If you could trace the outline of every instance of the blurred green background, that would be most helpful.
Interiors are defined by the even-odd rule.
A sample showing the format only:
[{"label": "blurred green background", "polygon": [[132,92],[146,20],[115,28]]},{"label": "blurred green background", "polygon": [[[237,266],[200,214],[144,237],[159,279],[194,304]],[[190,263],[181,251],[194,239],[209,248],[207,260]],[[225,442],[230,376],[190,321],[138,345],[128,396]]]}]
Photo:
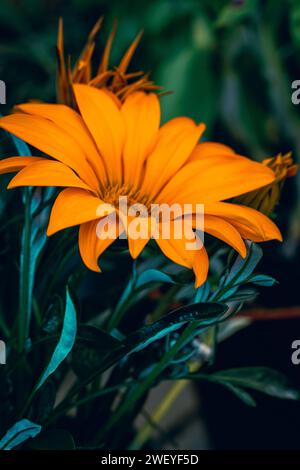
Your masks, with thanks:
[{"label": "blurred green background", "polygon": [[[31,99],[55,101],[56,54],[55,48],[59,15],[63,17],[65,33],[65,48],[75,61],[84,44],[87,35],[99,16],[104,15],[105,21],[99,35],[95,58],[99,57],[114,20],[118,19],[119,26],[110,61],[115,64],[139,31],[144,28],[143,39],[133,59],[131,70],[151,71],[151,77],[167,91],[174,92],[162,98],[163,120],[183,114],[206,123],[207,129],[204,138],[229,144],[242,154],[260,160],[265,157],[292,150],[296,162],[300,160],[300,107],[291,103],[292,82],[300,78],[300,0],[142,0],[77,0],[69,1],[47,0],[0,0],[0,79],[5,81],[7,88],[7,105],[1,105],[0,112],[4,114],[10,111],[13,105]],[[280,286],[262,293],[259,302],[266,307],[286,307],[299,305],[300,175],[287,181],[278,212],[278,222],[286,238],[282,245],[276,244],[265,250],[264,265],[260,269],[280,280]],[[267,365],[282,369],[300,385],[297,370],[290,362],[290,344],[297,335],[299,319],[257,323],[222,349],[218,366]],[[290,442],[297,438],[292,425],[286,433],[288,413],[300,418],[300,406],[281,404],[275,411],[272,403],[265,406],[263,415],[237,408],[241,421],[250,423],[248,431],[252,435],[249,443],[262,438],[259,429],[263,429],[265,443],[275,446],[278,438],[284,447],[284,439]],[[227,430],[210,428],[217,447],[221,447]],[[215,400],[210,402],[210,391],[206,397],[207,409],[214,415]],[[241,447],[245,447],[247,430],[243,428],[243,437],[236,432]],[[241,349],[248,354],[237,358],[236,351]],[[268,348],[264,348],[263,339],[269,337]],[[231,430],[241,424],[236,417]],[[230,401],[231,412],[238,405]],[[229,445],[234,441],[234,434],[230,434]],[[282,431],[274,435],[277,424]],[[266,428],[260,426],[267,421],[271,424]],[[219,418],[226,406],[217,411]],[[222,404],[229,403],[222,394]],[[252,342],[257,343],[254,351]],[[217,418],[211,421],[218,424]]]},{"label": "blurred green background", "polygon": [[[58,17],[62,16],[64,20],[66,50],[75,60],[84,44],[87,34],[99,16],[105,15],[105,22],[99,36],[95,57],[100,53],[115,18],[119,19],[119,27],[112,53],[112,64],[116,62],[139,31],[144,28],[143,40],[134,57],[132,68],[150,71],[153,79],[166,90],[174,92],[162,99],[163,119],[184,114],[207,124],[206,139],[212,139],[230,144],[239,152],[258,159],[278,153],[293,150],[296,161],[300,154],[300,109],[291,102],[291,82],[300,77],[300,4],[295,0],[284,1],[276,0],[142,0],[75,0],[71,1],[45,0],[0,0],[0,78],[7,83],[7,107],[2,106],[3,112],[8,111],[13,104],[34,98],[49,101],[55,100],[56,41]],[[290,214],[282,212],[284,220],[290,215],[293,219],[290,232],[292,249],[299,238],[299,211],[296,207],[296,188],[300,186],[300,178],[288,183],[286,198]]]}]

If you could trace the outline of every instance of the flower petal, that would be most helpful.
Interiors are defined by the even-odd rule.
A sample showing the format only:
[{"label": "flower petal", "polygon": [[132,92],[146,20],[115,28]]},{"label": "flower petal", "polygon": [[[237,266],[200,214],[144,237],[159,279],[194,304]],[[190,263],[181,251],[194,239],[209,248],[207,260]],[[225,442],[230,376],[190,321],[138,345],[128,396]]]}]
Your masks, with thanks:
[{"label": "flower petal", "polygon": [[[116,240],[122,231],[121,224],[117,219],[112,217],[110,226],[111,230],[112,238],[108,238],[100,239],[97,234],[97,229],[99,220],[88,222],[80,225],[79,234],[79,248],[82,259],[86,266],[90,269],[96,272],[100,272],[100,269],[98,265],[98,259],[101,254]],[[113,237],[113,232],[115,232],[115,237]]]},{"label": "flower petal", "polygon": [[11,157],[0,160],[0,174],[4,174],[18,171],[26,167],[39,161],[41,161],[46,160],[46,159],[38,157],[26,156],[14,156],[16,157]]},{"label": "flower petal", "polygon": [[157,95],[153,93],[147,94],[143,92],[137,92],[130,95],[124,103],[121,109],[125,125],[126,135],[123,154],[125,181],[129,181],[133,184],[138,184],[143,164],[146,158],[152,150],[156,141],[160,120],[160,107]]},{"label": "flower petal", "polygon": [[163,125],[159,131],[157,143],[154,150],[147,160],[145,176],[142,188],[143,191],[155,195],[182,166],[186,161],[200,138],[205,129],[205,125],[201,124],[197,126],[193,120],[185,117],[180,117],[174,119]]},{"label": "flower petal", "polygon": [[121,156],[123,148],[125,135],[124,124],[120,111],[115,103],[108,94],[103,91],[87,85],[79,84],[75,84],[74,87],[75,96],[82,116],[95,141],[97,146],[104,161],[107,173],[112,181],[120,181],[122,177],[122,163]]},{"label": "flower petal", "polygon": [[78,145],[72,136],[49,120],[41,117],[19,113],[0,118],[0,126],[43,152],[53,157],[76,171],[81,178],[95,190],[99,187],[93,171],[86,161],[85,156],[82,150]]},{"label": "flower petal", "polygon": [[191,238],[187,238],[186,233],[188,232],[185,228],[185,219],[178,219],[175,221],[168,221],[160,223],[158,228],[158,232],[155,237],[157,243],[163,253],[171,260],[178,264],[189,268],[193,267],[194,258],[196,250],[192,249],[190,245],[196,240],[196,235],[192,231],[192,226],[191,222],[187,227],[190,228]]},{"label": "flower petal", "polygon": [[191,154],[187,162],[190,163],[193,161],[197,161],[206,158],[212,158],[210,157],[229,155],[234,156],[238,156],[234,150],[228,146],[220,143],[212,142],[202,142],[197,145],[194,150]]},{"label": "flower petal", "polygon": [[133,259],[137,258],[143,250],[149,241],[151,237],[153,231],[155,231],[156,223],[155,218],[147,217],[134,217],[129,215],[125,217],[120,210],[119,215],[123,223],[123,225],[127,234],[129,251]]},{"label": "flower petal", "polygon": [[213,157],[202,160],[195,161],[184,166],[174,177],[161,192],[158,197],[159,201],[171,204],[174,202],[181,204],[193,204],[210,202],[214,202],[234,197],[264,186],[274,181],[275,177],[273,171],[261,164],[252,161],[244,157],[227,155],[228,156]]},{"label": "flower petal", "polygon": [[59,162],[51,161],[45,160],[30,165],[22,169],[11,181],[8,186],[8,189],[14,188],[20,186],[58,186],[75,187],[90,190],[90,189],[69,167]]},{"label": "flower petal", "polygon": [[225,220],[221,218],[210,215],[204,215],[204,231],[209,234],[223,241],[229,245],[233,248],[244,258],[246,255],[246,247],[241,236],[239,232],[235,227]]},{"label": "flower petal", "polygon": [[[90,221],[99,218],[99,211],[100,207],[109,206],[100,199],[94,196],[89,192],[85,190],[77,188],[67,188],[60,192],[60,193],[56,199],[51,212],[50,219],[47,231],[48,236],[53,234],[60,230]],[[107,211],[107,214],[113,211],[112,205],[110,211]]]},{"label": "flower petal", "polygon": [[81,116],[68,106],[61,104],[33,103],[17,105],[17,109],[25,113],[42,117],[50,120],[73,137],[77,144],[85,155],[86,159],[91,162],[91,165],[100,181],[104,181],[105,175],[104,163],[86,126]]},{"label": "flower petal", "polygon": [[209,260],[207,252],[204,246],[201,247],[203,248],[196,250],[194,259],[193,268],[196,277],[195,282],[195,288],[199,287],[206,281],[208,273],[209,267]]},{"label": "flower petal", "polygon": [[[208,215],[212,215],[223,218],[238,229],[244,239],[246,238],[256,241],[253,237],[249,238],[252,235],[259,239],[258,241],[265,241],[274,239],[282,241],[282,236],[277,226],[265,215],[251,208],[245,206],[222,202],[216,203],[206,203],[204,207],[205,217]],[[243,228],[248,230],[247,235],[243,232]]]}]

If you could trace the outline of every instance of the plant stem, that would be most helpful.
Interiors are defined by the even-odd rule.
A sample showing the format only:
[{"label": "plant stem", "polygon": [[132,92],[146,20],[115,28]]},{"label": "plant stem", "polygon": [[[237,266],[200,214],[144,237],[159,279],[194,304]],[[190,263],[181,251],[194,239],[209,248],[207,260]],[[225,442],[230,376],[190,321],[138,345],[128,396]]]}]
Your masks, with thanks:
[{"label": "plant stem", "polygon": [[177,353],[184,345],[191,335],[197,328],[199,322],[193,322],[186,327],[174,345],[167,351],[142,383],[134,389],[129,395],[127,399],[122,402],[120,406],[112,416],[107,425],[102,428],[97,437],[101,441],[107,432],[110,431],[115,424],[126,415],[130,413],[135,404],[148,390],[167,366]]},{"label": "plant stem", "polygon": [[140,430],[128,449],[131,450],[137,450],[143,447],[143,446],[148,440],[152,433],[153,429],[161,420],[168,411],[174,402],[189,382],[188,380],[178,380],[171,386],[168,392],[155,410],[151,417],[151,420],[146,423]]},{"label": "plant stem", "polygon": [[28,337],[31,312],[31,295],[30,291],[32,287],[30,280],[30,262],[31,240],[31,194],[30,189],[26,188],[24,191],[25,207],[25,215],[23,236],[22,243],[22,249],[20,267],[20,302],[18,324],[18,352],[20,353],[23,351],[26,339]]}]

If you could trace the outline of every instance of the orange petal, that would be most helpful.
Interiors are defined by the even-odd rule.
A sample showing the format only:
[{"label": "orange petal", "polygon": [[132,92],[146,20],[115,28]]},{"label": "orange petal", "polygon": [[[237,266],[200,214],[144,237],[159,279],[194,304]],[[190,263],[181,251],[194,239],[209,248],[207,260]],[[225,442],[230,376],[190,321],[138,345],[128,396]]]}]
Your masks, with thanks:
[{"label": "orange petal", "polygon": [[[282,236],[277,226],[265,215],[251,208],[245,206],[222,202],[216,203],[205,203],[204,209],[205,217],[208,215],[213,215],[219,217],[224,218],[238,229],[243,238],[248,238],[251,234],[257,238],[257,241],[265,241],[274,239],[282,241]],[[243,230],[240,229],[244,227],[248,230],[247,235],[249,236],[244,236]],[[252,236],[251,240],[256,241]]]},{"label": "orange petal", "polygon": [[233,149],[223,144],[214,142],[202,142],[196,146],[194,150],[191,154],[189,158],[188,163],[200,160],[204,158],[208,158],[216,156],[221,156],[228,155],[235,156],[237,155]]},{"label": "orange petal", "polygon": [[118,220],[115,225],[112,217],[111,224],[112,233],[115,229],[116,238],[110,238],[100,239],[97,235],[97,228],[99,220],[88,222],[80,225],[79,234],[79,248],[81,256],[86,266],[90,269],[96,272],[100,272],[100,269],[98,265],[98,259],[101,254],[111,245],[120,234],[121,231]]},{"label": "orange petal", "polygon": [[194,258],[196,250],[192,249],[188,249],[195,239],[196,235],[193,233],[193,239],[187,239],[185,235],[184,226],[184,220],[178,220],[173,223],[168,222],[160,223],[159,228],[159,232],[155,238],[158,245],[163,253],[170,259],[176,263],[183,266],[189,268],[193,267]]},{"label": "orange petal", "polygon": [[159,201],[170,203],[176,202],[180,204],[190,203],[191,204],[214,202],[234,197],[264,186],[274,181],[275,177],[273,171],[261,164],[252,161],[244,157],[227,155],[228,156],[212,157],[203,160],[195,161],[184,166],[165,187],[158,196]]},{"label": "orange petal", "polygon": [[0,119],[0,126],[20,138],[26,142],[74,169],[84,181],[97,191],[97,181],[93,172],[85,159],[85,155],[72,136],[67,133],[61,128],[49,120],[37,116],[20,113],[16,113]]},{"label": "orange petal", "polygon": [[223,241],[232,247],[244,258],[246,255],[246,247],[238,230],[232,225],[225,220],[221,218],[210,215],[205,215],[204,220],[204,231],[217,238]]},{"label": "orange petal", "polygon": [[121,79],[120,75],[126,72],[127,68],[136,49],[139,43],[143,33],[142,31],[138,33],[138,34],[127,50],[122,58],[120,63],[117,69],[119,73],[115,75],[113,82],[113,86],[117,84]]},{"label": "orange petal", "polygon": [[48,236],[53,234],[60,230],[99,218],[99,206],[105,206],[102,200],[94,196],[89,192],[85,190],[77,188],[67,188],[60,192],[60,193],[56,199],[51,212],[50,219],[47,231]]},{"label": "orange petal", "polygon": [[204,246],[201,247],[203,248],[196,250],[195,255],[193,266],[193,270],[195,274],[196,277],[195,282],[195,288],[199,287],[206,281],[208,273],[209,267],[209,260],[207,252]]},{"label": "orange petal", "polygon": [[157,144],[152,154],[148,157],[145,176],[143,186],[143,190],[147,193],[155,195],[160,188],[165,185],[168,181],[182,166],[186,161],[203,133],[205,128],[205,124],[196,125],[194,121],[188,118],[182,117],[173,119],[164,125],[159,131]]},{"label": "orange petal", "polygon": [[77,144],[85,155],[86,160],[91,162],[92,167],[100,181],[104,181],[105,175],[104,163],[84,122],[80,115],[68,106],[60,104],[28,103],[17,106],[17,109],[25,113],[45,118],[50,120],[62,129],[66,133],[73,137]]},{"label": "orange petal", "polygon": [[156,223],[154,218],[148,217],[135,217],[128,215],[126,218],[119,210],[119,215],[123,223],[125,230],[127,234],[128,241],[129,251],[133,259],[137,258],[143,250],[149,241],[151,237],[152,233],[155,229]]},{"label": "orange petal", "polygon": [[32,164],[24,168],[13,178],[8,186],[8,189],[14,188],[20,186],[58,186],[75,187],[90,190],[90,189],[69,167],[59,162],[51,161],[45,160]]},{"label": "orange petal", "polygon": [[45,160],[47,159],[37,157],[27,156],[14,156],[16,157],[11,157],[0,160],[0,174],[3,174],[18,171],[26,167],[39,161]]},{"label": "orange petal", "polygon": [[154,93],[148,94],[141,92],[137,92],[130,95],[123,104],[121,111],[124,119],[126,134],[123,155],[125,180],[129,181],[133,184],[138,184],[143,164],[145,160],[153,148],[156,141],[160,118],[160,107],[158,97]]},{"label": "orange petal", "polygon": [[[178,264],[188,268],[193,269],[196,276],[195,287],[199,287],[206,280],[208,272],[209,264],[207,253],[202,242],[197,234],[193,234],[194,236],[193,240],[187,239],[184,235],[179,239],[174,238],[177,232],[173,231],[170,239],[160,237],[156,238],[156,242],[164,254],[173,261]],[[197,248],[195,245],[197,242]]]},{"label": "orange petal", "polygon": [[120,111],[115,103],[108,94],[103,91],[87,85],[77,84],[74,87],[75,96],[82,116],[96,143],[105,163],[106,168],[112,181],[116,180],[120,181],[122,177],[122,163],[121,156],[123,148],[125,135],[123,120]]}]

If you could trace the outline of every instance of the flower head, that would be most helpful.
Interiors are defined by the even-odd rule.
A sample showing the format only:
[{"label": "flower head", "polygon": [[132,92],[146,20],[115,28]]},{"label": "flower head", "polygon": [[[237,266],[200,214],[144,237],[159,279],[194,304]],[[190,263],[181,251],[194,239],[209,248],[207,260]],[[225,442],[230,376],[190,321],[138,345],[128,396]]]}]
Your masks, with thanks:
[{"label": "flower head", "polygon": [[[168,208],[175,204],[180,207],[188,205],[189,209],[188,217],[192,225],[191,233],[178,235],[176,223],[179,216],[169,213],[167,222],[160,217],[155,221],[156,241],[162,252],[175,263],[195,270],[197,287],[206,280],[209,263],[208,256],[204,246],[186,249],[192,238],[197,242],[201,231],[218,238],[237,250],[242,256],[246,255],[245,238],[259,242],[274,239],[281,239],[280,232],[274,223],[264,215],[252,208],[224,201],[271,184],[275,179],[274,173],[268,166],[257,163],[237,154],[227,146],[211,142],[198,143],[206,126],[185,117],[175,118],[160,127],[160,106],[158,97],[155,93],[136,92],[131,94],[121,103],[102,90],[83,84],[74,84],[74,90],[79,112],[65,105],[53,104],[23,104],[18,107],[18,112],[0,119],[0,127],[4,128],[51,157],[11,157],[0,162],[0,173],[19,171],[9,184],[9,189],[21,186],[55,186],[65,188],[59,194],[52,208],[47,234],[51,235],[68,227],[79,225],[79,249],[86,267],[99,272],[98,259],[101,254],[120,234],[127,233],[130,254],[135,258],[141,253],[152,235],[150,229],[143,238],[132,236],[129,229],[128,220],[135,223],[137,218],[134,214],[124,214],[116,202],[124,196],[130,205],[138,204],[147,209],[154,204],[164,205]],[[101,237],[101,223],[105,216],[112,217],[112,225],[116,225],[115,235],[111,237]],[[198,204],[204,204],[204,224],[199,224],[197,213]],[[170,228],[168,237],[160,236],[168,223]],[[152,218],[144,214],[144,219]]]},{"label": "flower head", "polygon": [[251,192],[240,197],[235,201],[238,203],[247,205],[269,216],[273,211],[279,200],[281,191],[283,187],[285,180],[290,177],[295,176],[298,170],[298,165],[295,164],[293,160],[290,152],[284,155],[279,154],[275,157],[264,159],[262,164],[272,169],[275,175],[274,181],[264,187]]},{"label": "flower head", "polygon": [[133,55],[141,39],[142,33],[138,34],[123,56],[118,66],[110,67],[109,62],[111,49],[117,28],[117,23],[115,22],[107,41],[99,63],[98,68],[94,75],[92,71],[92,60],[95,48],[95,38],[101,27],[103,22],[102,16],[96,23],[89,35],[86,43],[73,69],[70,64],[70,60],[66,63],[64,51],[63,28],[63,22],[60,18],[58,31],[57,46],[58,69],[57,76],[57,92],[58,102],[67,104],[75,107],[76,103],[72,85],[78,83],[89,84],[95,87],[104,89],[108,92],[113,93],[116,97],[122,101],[134,91],[150,91],[161,89],[149,79],[149,74],[139,71],[128,73],[127,70]]}]

